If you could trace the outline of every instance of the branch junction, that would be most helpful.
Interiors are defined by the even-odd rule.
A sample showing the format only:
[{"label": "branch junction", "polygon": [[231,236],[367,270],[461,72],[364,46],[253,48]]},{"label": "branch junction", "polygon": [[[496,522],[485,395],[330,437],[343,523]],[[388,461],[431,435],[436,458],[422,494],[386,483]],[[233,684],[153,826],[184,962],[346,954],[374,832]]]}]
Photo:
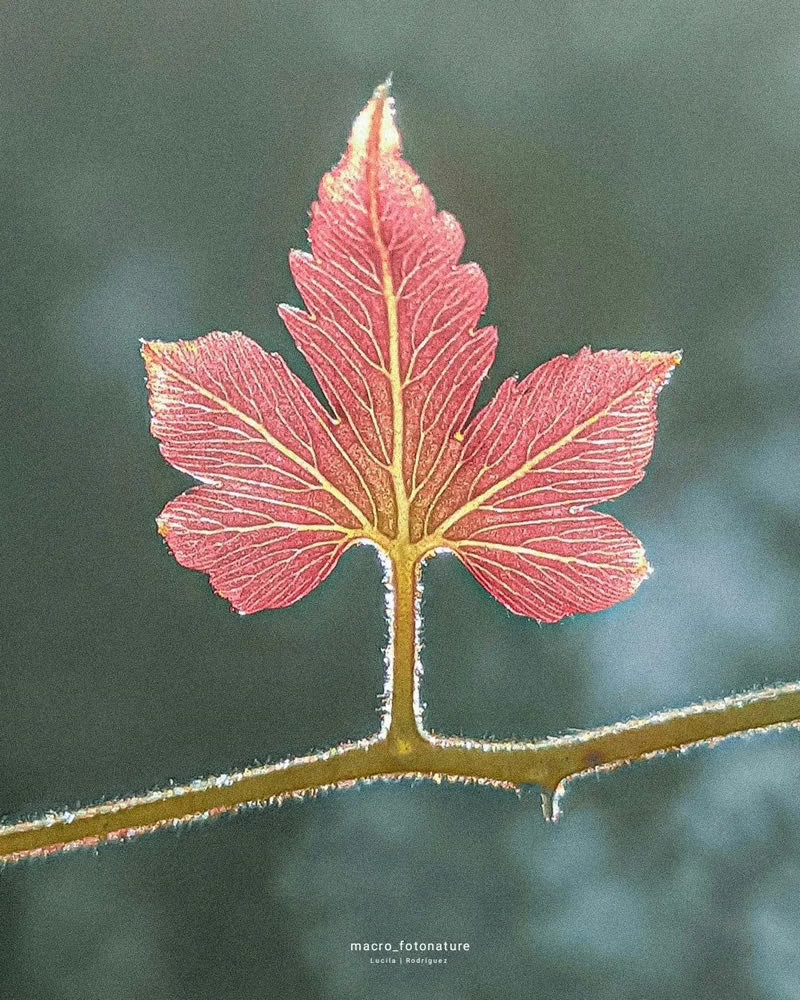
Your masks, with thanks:
[{"label": "branch junction", "polygon": [[417,630],[419,561],[394,558],[392,565],[391,598],[392,635],[383,726],[373,739],[335,747],[326,752],[194,781],[71,811],[50,812],[34,819],[0,825],[0,861],[9,862],[75,848],[118,842],[140,834],[254,806],[314,795],[326,789],[349,787],[360,781],[408,778],[476,782],[516,790],[526,784],[540,787],[546,819],[557,819],[559,800],[567,782],[580,775],[613,768],[664,753],[758,731],[800,725],[800,683],[791,683],[682,708],[595,729],[527,743],[442,738],[424,730],[420,709]]}]

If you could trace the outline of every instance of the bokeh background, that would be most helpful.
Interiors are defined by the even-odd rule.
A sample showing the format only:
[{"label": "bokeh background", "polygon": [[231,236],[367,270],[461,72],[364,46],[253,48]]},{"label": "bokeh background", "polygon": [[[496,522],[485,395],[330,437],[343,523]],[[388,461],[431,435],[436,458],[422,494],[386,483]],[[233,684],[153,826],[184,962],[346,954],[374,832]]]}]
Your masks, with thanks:
[{"label": "bokeh background", "polygon": [[[287,249],[304,245],[306,213],[320,175],[339,157],[353,116],[390,70],[409,159],[467,232],[467,254],[486,269],[502,344],[482,400],[508,375],[580,346],[685,349],[684,363],[661,398],[659,442],[645,482],[611,508],[645,543],[656,572],[629,603],[546,628],[506,613],[451,558],[438,558],[425,573],[425,686],[429,726],[442,733],[537,737],[798,677],[800,197],[800,4],[795,0],[634,0],[576,3],[379,0],[3,2],[2,19],[0,177],[4,391],[10,401],[2,435],[5,627],[0,706],[0,813],[17,816],[282,757],[374,731],[382,679],[382,575],[370,550],[350,552],[327,583],[294,608],[241,618],[211,593],[205,577],[177,566],[155,533],[154,516],[188,481],[162,461],[150,434],[138,338],[194,337],[216,328],[242,330],[310,376],[274,312],[277,301],[299,302],[287,269]],[[430,998],[796,1000],[800,995],[800,737],[793,733],[757,737],[576,782],[557,826],[544,825],[534,789],[518,798],[492,789],[380,784],[0,872],[0,995],[18,1000]],[[351,940],[469,940],[472,952],[442,968],[380,969],[349,953]]]}]

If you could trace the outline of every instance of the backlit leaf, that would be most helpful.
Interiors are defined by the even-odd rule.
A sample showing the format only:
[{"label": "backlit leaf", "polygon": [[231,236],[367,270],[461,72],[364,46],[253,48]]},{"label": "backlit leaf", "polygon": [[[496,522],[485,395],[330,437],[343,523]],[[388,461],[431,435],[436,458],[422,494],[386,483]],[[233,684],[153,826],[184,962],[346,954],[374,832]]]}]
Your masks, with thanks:
[{"label": "backlit leaf", "polygon": [[459,262],[465,241],[457,220],[436,208],[433,197],[401,155],[401,142],[386,89],[381,87],[356,120],[344,158],[322,181],[311,212],[310,253],[293,251],[289,263],[306,310],[281,305],[279,312],[323,390],[327,410],[276,354],[268,354],[242,334],[213,333],[192,342],[143,344],[155,433],[167,461],[204,483],[170,502],[159,517],[159,529],[179,563],[208,573],[214,588],[242,612],[285,606],[304,596],[327,576],[348,546],[367,540],[393,555],[415,560],[449,547],[489,592],[512,611],[549,622],[578,611],[600,610],[630,595],[649,571],[641,544],[612,517],[587,508],[619,496],[640,480],[651,454],[656,426],[656,396],[680,356],[675,353],[582,350],[577,356],[554,358],[520,381],[508,379],[487,406],[469,421],[480,384],[495,357],[496,331],[477,326],[487,301],[486,279],[477,264]]}]

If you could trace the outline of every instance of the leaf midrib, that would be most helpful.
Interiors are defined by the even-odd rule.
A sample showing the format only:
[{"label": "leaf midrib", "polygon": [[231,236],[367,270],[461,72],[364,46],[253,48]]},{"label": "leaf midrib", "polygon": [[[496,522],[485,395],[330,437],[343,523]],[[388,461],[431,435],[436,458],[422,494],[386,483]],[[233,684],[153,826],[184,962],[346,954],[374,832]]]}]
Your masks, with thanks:
[{"label": "leaf midrib", "polygon": [[367,143],[366,173],[369,219],[381,269],[382,292],[386,314],[389,357],[388,379],[390,384],[392,404],[392,460],[390,469],[394,488],[397,519],[395,530],[396,539],[400,544],[410,543],[409,499],[405,484],[403,469],[404,461],[404,415],[403,382],[400,369],[400,350],[397,301],[391,269],[389,253],[382,232],[379,207],[379,177],[381,132],[386,102],[388,97],[386,87],[381,85],[376,92]]}]

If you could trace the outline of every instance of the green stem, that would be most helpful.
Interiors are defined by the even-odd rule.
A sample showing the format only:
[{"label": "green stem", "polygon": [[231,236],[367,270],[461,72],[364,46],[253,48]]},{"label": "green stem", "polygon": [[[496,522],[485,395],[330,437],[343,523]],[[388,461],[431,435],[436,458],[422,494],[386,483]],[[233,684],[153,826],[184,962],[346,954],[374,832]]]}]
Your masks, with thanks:
[{"label": "green stem", "polygon": [[418,684],[417,611],[419,564],[402,553],[392,563],[393,610],[391,624],[391,664],[387,743],[401,761],[415,753],[425,753],[426,741],[420,727]]},{"label": "green stem", "polygon": [[223,813],[309,795],[334,787],[347,787],[363,779],[412,777],[465,782],[474,781],[512,789],[531,783],[543,788],[546,815],[554,798],[551,819],[558,816],[557,801],[567,781],[581,774],[608,769],[670,751],[705,744],[756,731],[800,725],[800,683],[793,683],[704,703],[588,731],[527,743],[483,741],[436,737],[422,731],[418,708],[417,631],[418,561],[402,548],[392,563],[393,611],[390,632],[392,640],[387,723],[377,737],[354,744],[344,744],[322,753],[174,786],[69,812],[52,812],[31,820],[0,825],[0,862],[123,840],[142,833]]}]

